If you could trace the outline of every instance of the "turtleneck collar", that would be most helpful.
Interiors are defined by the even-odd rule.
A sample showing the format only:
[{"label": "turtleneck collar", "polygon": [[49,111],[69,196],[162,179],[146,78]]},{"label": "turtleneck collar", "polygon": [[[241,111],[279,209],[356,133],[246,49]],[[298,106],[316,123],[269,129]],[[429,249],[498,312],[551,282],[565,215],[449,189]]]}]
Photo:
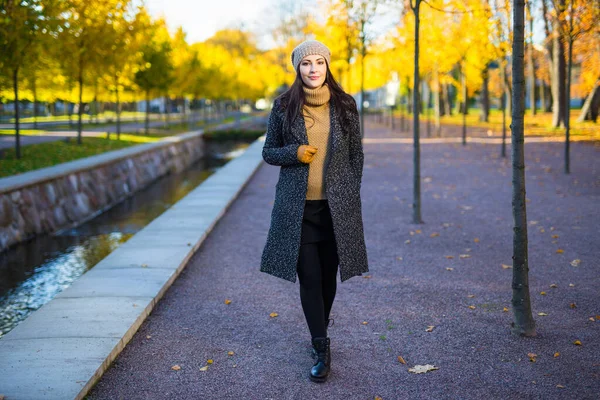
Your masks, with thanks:
[{"label": "turtleneck collar", "polygon": [[313,89],[307,87],[303,85],[303,88],[305,96],[305,104],[312,107],[321,106],[325,104],[329,101],[331,96],[329,88],[326,83],[321,86],[321,87]]}]

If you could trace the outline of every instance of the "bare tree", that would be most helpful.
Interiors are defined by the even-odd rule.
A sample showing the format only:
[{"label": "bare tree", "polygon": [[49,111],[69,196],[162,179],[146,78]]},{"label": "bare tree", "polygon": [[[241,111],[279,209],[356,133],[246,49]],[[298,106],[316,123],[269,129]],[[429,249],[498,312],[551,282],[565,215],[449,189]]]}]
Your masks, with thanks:
[{"label": "bare tree", "polygon": [[524,69],[524,0],[514,0],[513,15],[513,24],[514,28],[512,50],[513,101],[511,130],[512,134],[512,202],[514,226],[513,231],[513,257],[512,301],[514,320],[512,327],[512,334],[526,336],[536,336],[535,322],[532,315],[528,278],[528,249],[525,178],[524,145],[525,82]]},{"label": "bare tree", "polygon": [[412,100],[413,110],[413,164],[414,168],[413,181],[413,223],[418,224],[423,223],[421,216],[421,201],[420,178],[420,153],[419,130],[419,22],[419,13],[422,0],[410,0],[410,6],[414,14],[415,20],[415,43],[414,66],[413,101]]},{"label": "bare tree", "polygon": [[567,7],[564,0],[553,0],[554,7],[556,12],[555,21],[557,28],[556,35],[562,37],[561,43],[567,42],[568,46],[568,57],[566,79],[566,86],[564,89],[564,107],[563,114],[565,130],[565,159],[564,170],[566,174],[570,174],[570,96],[573,50],[573,44],[578,37],[596,27],[600,22],[600,5],[597,0],[587,3],[582,0],[569,0]]}]

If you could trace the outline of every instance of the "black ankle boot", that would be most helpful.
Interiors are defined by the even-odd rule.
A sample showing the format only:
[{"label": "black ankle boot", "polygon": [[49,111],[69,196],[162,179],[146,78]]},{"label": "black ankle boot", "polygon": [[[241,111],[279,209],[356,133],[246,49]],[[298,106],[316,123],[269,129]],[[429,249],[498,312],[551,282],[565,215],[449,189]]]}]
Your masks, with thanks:
[{"label": "black ankle boot", "polygon": [[324,382],[326,381],[330,371],[331,356],[330,351],[330,337],[318,337],[311,340],[316,354],[316,360],[310,372],[310,380],[316,382]]}]

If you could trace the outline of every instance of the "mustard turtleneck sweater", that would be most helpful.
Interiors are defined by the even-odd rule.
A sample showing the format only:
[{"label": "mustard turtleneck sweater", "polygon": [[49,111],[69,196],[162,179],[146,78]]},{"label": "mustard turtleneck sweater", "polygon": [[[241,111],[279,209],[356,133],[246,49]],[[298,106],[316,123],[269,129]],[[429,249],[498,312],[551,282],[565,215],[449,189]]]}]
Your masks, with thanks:
[{"label": "mustard turtleneck sweater", "polygon": [[325,181],[325,168],[328,157],[330,130],[330,109],[329,105],[330,95],[330,91],[328,86],[324,84],[320,88],[313,89],[303,86],[305,97],[305,104],[303,108],[303,114],[305,122],[309,144],[317,148],[318,150],[309,166],[308,186],[306,196],[306,200],[314,200],[327,199]]}]

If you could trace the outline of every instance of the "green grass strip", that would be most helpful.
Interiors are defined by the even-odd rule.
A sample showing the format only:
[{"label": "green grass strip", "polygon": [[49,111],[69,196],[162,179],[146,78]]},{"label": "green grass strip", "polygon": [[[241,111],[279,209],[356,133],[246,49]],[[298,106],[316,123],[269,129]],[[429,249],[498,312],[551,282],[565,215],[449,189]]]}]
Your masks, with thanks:
[{"label": "green grass strip", "polygon": [[29,145],[21,147],[21,159],[16,159],[14,148],[6,149],[1,150],[0,163],[0,177],[5,177],[55,165],[87,157],[144,143],[153,142],[159,140],[159,138],[122,134],[120,140],[116,140],[116,135],[111,135],[111,139],[91,137],[83,137],[81,145],[78,145],[75,138],[71,138],[68,143],[63,140],[53,142]]}]

